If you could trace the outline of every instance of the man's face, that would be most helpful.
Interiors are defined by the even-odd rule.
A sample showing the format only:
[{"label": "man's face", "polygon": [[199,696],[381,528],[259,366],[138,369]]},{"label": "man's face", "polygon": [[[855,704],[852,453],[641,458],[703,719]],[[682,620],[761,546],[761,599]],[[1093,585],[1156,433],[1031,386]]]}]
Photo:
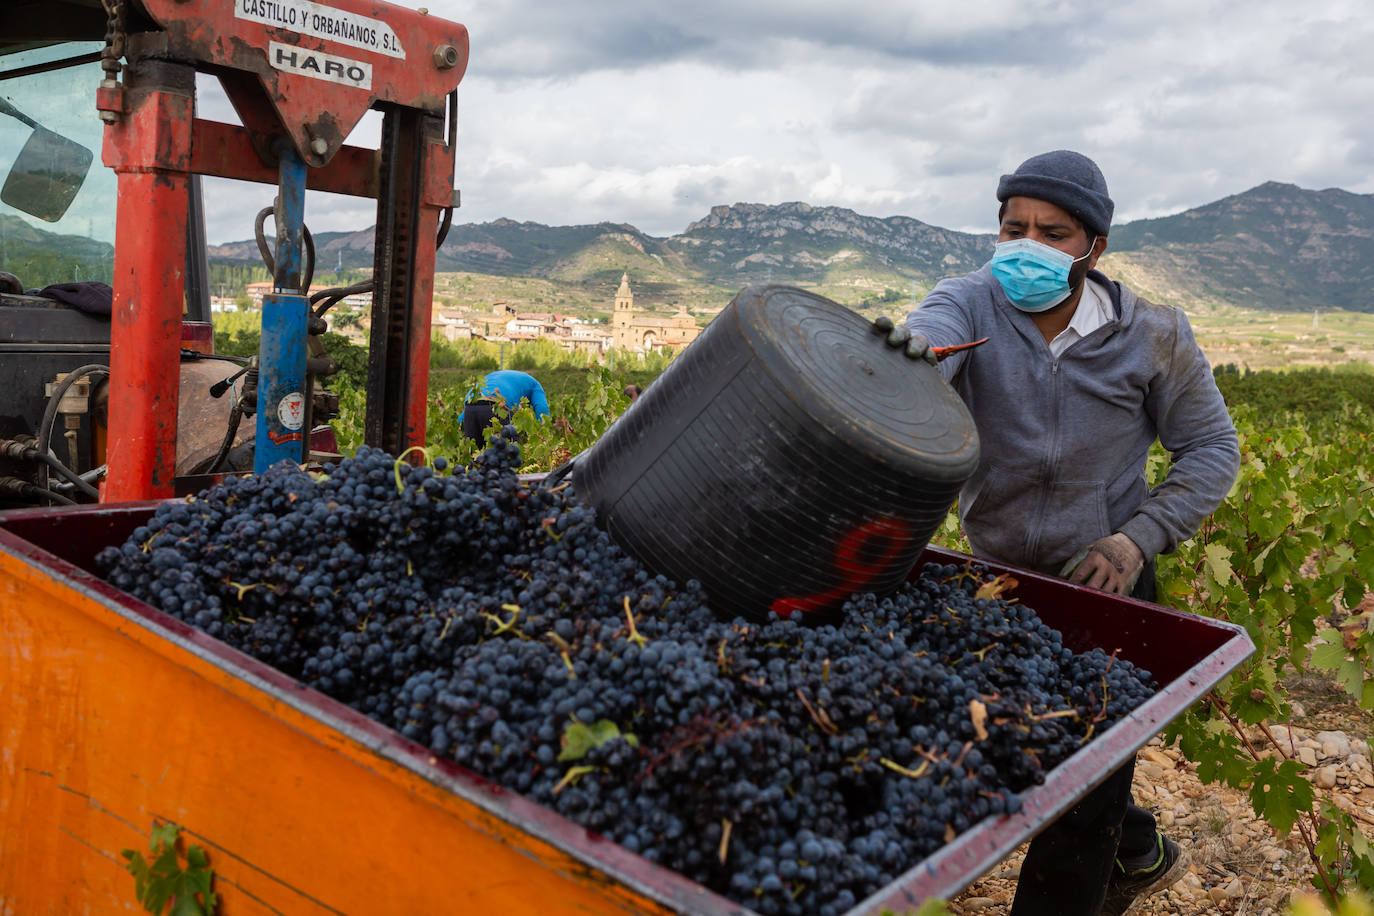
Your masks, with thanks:
[{"label": "man's face", "polygon": [[1085,256],[1092,240],[1092,251],[1088,258],[1073,265],[1069,279],[1070,289],[1077,289],[1087,271],[1093,268],[1106,246],[1106,237],[1099,237],[1094,241],[1085,227],[1066,211],[1054,204],[1035,198],[1016,196],[1006,201],[999,229],[998,242],[1028,238],[1059,250],[1076,259]]}]

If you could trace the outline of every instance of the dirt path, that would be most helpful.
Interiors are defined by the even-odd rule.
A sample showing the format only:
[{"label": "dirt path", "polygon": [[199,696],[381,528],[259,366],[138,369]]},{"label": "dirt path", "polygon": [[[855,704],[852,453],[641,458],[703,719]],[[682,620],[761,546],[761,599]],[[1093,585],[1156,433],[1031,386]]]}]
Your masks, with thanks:
[{"label": "dirt path", "polygon": [[[1309,857],[1296,832],[1278,839],[1265,822],[1255,816],[1246,794],[1218,785],[1204,785],[1179,751],[1156,740],[1139,755],[1134,782],[1135,802],[1154,811],[1164,832],[1189,851],[1190,871],[1177,885],[1133,907],[1130,916],[1281,916],[1294,892],[1309,887],[1313,872]],[[1319,792],[1340,806],[1374,821],[1374,776],[1367,739],[1371,736],[1369,715],[1356,709],[1343,694],[1332,696],[1321,681],[1292,685],[1307,701],[1295,703],[1294,727],[1279,725],[1270,728],[1289,755],[1302,760]],[[999,916],[1008,912],[1025,847],[951,903],[953,913]],[[1267,744],[1256,734],[1257,748]]]}]

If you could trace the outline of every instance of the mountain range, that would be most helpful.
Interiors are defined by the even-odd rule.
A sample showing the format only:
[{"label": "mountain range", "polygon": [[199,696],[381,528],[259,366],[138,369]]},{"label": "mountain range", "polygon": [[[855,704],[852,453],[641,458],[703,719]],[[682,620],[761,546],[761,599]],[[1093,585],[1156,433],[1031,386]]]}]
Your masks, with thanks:
[{"label": "mountain range", "polygon": [[[943,229],[905,216],[876,218],[845,209],[794,202],[772,205],[745,203],[717,206],[678,235],[656,239],[630,225],[610,223],[561,227],[507,220],[453,225],[437,256],[437,269],[517,277],[536,277],[580,285],[613,283],[624,270],[634,276],[636,293],[653,296],[682,283],[734,289],[762,281],[831,288],[846,284],[904,294],[913,288],[927,289],[940,278],[972,271],[991,255],[994,236]],[[1335,189],[1317,191],[1271,182],[1180,214],[1114,225],[1101,269],[1155,300],[1184,306],[1204,302],[1274,310],[1342,309],[1374,313],[1374,197]],[[373,263],[371,228],[357,232],[322,233],[315,239],[321,265],[367,268]],[[255,242],[211,246],[211,260],[242,263],[259,261]]]}]

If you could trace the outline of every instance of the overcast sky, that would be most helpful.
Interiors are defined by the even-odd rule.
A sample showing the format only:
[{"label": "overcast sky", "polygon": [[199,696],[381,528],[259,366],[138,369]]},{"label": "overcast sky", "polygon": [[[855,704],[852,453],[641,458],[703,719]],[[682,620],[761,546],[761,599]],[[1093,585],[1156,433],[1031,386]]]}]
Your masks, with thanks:
[{"label": "overcast sky", "polygon": [[[1030,155],[1056,148],[1073,148],[1097,160],[1107,178],[1119,222],[1180,212],[1276,179],[1308,188],[1374,193],[1373,27],[1368,4],[1349,0],[1158,0],[1118,4],[1089,0],[849,0],[745,0],[657,3],[640,0],[482,0],[427,0],[431,14],[464,23],[471,34],[471,58],[460,92],[457,222],[485,222],[501,217],[558,225],[623,221],[655,236],[676,235],[718,203],[807,201],[880,217],[904,215],[947,228],[988,233],[996,226],[996,179]],[[314,231],[364,228],[375,220],[371,204],[313,194],[305,215]],[[251,238],[251,225],[216,208],[242,209],[245,187],[214,181],[210,189],[211,241]],[[367,119],[352,141],[375,146],[376,119]]]}]

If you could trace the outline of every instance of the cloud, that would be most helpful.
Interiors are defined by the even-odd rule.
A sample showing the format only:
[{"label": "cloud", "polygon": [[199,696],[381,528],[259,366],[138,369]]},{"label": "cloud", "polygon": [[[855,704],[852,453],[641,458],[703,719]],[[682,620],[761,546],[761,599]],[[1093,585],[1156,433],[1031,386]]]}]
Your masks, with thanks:
[{"label": "cloud", "polygon": [[[653,5],[621,0],[582,5],[539,0],[497,0],[475,6],[431,0],[431,12],[469,26],[473,56],[460,93],[458,185],[465,201],[457,220],[481,222],[503,217],[555,224],[628,222],[655,236],[674,234],[718,203],[800,200],[882,216],[903,215],[948,228],[988,232],[995,223],[997,178],[1028,156],[1053,148],[1079,148],[1102,165],[1122,220],[1179,212],[1272,180],[1374,192],[1374,125],[1359,116],[1374,95],[1374,71],[1366,60],[1374,29],[1355,0],[1158,0],[1149,4],[1102,4],[1079,0],[838,4],[791,0]],[[370,223],[371,204],[340,199],[307,203],[312,228],[357,219]]]},{"label": "cloud", "polygon": [[895,4],[870,0],[842,4],[792,1],[743,3],[712,0],[690,4],[647,5],[631,0],[604,0],[593,6],[536,2],[505,2],[472,7],[446,1],[432,6],[434,13],[455,17],[469,28],[473,43],[473,73],[495,78],[561,78],[602,70],[623,70],[688,61],[734,70],[778,68],[820,55],[840,54],[851,59],[887,59],[895,62],[928,61],[950,65],[989,62],[1050,65],[1067,49],[1092,40],[1092,33],[1076,28],[1083,15],[1069,3],[988,0],[974,5],[956,3]]}]

